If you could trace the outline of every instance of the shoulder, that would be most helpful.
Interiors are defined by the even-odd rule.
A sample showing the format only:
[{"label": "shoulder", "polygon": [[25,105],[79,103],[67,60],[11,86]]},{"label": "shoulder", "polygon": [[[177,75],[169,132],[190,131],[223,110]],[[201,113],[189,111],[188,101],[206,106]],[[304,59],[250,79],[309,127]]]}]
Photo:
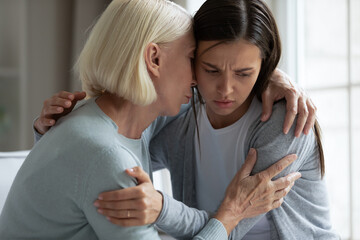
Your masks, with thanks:
[{"label": "shoulder", "polygon": [[317,165],[318,159],[318,151],[314,132],[312,131],[307,135],[301,134],[301,137],[295,137],[296,118],[288,134],[283,134],[283,126],[286,113],[286,105],[285,101],[279,101],[274,105],[271,117],[268,121],[264,122],[260,121],[260,117],[254,121],[250,127],[247,137],[247,149],[251,148],[251,147],[256,149],[258,153],[258,160],[254,169],[257,172],[265,169],[284,157],[290,154],[297,154],[297,160],[291,165],[290,170],[299,170],[307,162],[311,162]]},{"label": "shoulder", "polygon": [[109,148],[104,149],[91,157],[88,169],[80,175],[79,182],[84,185],[78,190],[80,194],[80,203],[82,207],[92,208],[93,201],[97,198],[99,194],[103,192],[116,190],[136,186],[137,182],[136,179],[126,174],[125,170],[139,165],[132,154],[121,146],[114,146]]},{"label": "shoulder", "polygon": [[[103,149],[97,156],[92,165],[92,170],[88,173],[91,179],[89,187],[100,184],[97,182],[99,181],[103,182],[99,185],[105,187],[108,189],[115,189],[119,187],[123,188],[136,185],[136,180],[126,174],[125,170],[137,166],[141,166],[140,162],[136,158],[131,152],[119,144],[118,146],[113,146],[110,148]],[[101,187],[98,188],[101,189]]]},{"label": "shoulder", "polygon": [[[282,139],[287,140],[295,138],[294,132],[296,127],[297,117],[296,117],[292,126],[288,134],[283,134],[283,126],[286,114],[286,103],[284,99],[274,104],[272,114],[269,120],[265,122],[261,122],[261,116],[259,115],[253,122],[250,126],[247,137],[250,141],[263,142],[273,141],[275,139]],[[313,134],[308,134],[311,135]]]},{"label": "shoulder", "polygon": [[56,126],[43,136],[39,143],[34,147],[41,148],[44,152],[49,147],[53,149],[58,157],[65,157],[70,160],[75,164],[84,166],[84,169],[97,168],[100,164],[103,168],[108,168],[108,170],[121,168],[126,169],[130,165],[133,167],[136,162],[133,154],[128,149],[118,136],[117,129],[113,122],[103,117],[103,116],[87,106],[87,103],[83,105],[59,121]]},{"label": "shoulder", "polygon": [[70,143],[81,148],[86,147],[95,147],[99,143],[99,147],[106,146],[113,146],[113,140],[116,136],[117,132],[117,127],[112,120],[107,117],[104,113],[100,112],[100,109],[96,109],[94,105],[95,103],[91,104],[91,102],[86,102],[70,113],[66,116],[58,120],[55,126],[50,129],[47,134],[44,135],[41,140],[56,142]]}]

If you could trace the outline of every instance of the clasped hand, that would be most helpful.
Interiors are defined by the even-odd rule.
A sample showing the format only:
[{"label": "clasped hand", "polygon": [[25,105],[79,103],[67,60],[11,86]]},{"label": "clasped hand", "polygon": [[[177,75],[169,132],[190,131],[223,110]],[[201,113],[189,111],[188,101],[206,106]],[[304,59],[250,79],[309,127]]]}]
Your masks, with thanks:
[{"label": "clasped hand", "polygon": [[161,193],[155,190],[148,174],[140,167],[134,167],[125,171],[128,175],[136,178],[138,182],[137,186],[114,191],[107,192],[100,194],[98,200],[93,204],[98,208],[98,212],[106,216],[112,223],[122,226],[139,226],[154,223],[159,216],[162,209],[163,201],[163,197]]}]

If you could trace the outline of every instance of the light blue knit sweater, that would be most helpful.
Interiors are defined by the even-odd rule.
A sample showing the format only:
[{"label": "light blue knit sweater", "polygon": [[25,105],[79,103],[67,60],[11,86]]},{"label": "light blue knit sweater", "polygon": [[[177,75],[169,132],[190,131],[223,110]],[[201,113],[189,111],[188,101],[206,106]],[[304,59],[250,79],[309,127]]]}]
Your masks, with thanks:
[{"label": "light blue knit sweater", "polygon": [[[67,116],[59,120],[55,126],[36,144],[19,171],[15,179],[0,217],[0,240],[31,239],[81,239],[85,240],[96,239],[159,239],[157,231],[152,224],[138,227],[121,227],[113,224],[97,212],[93,204],[101,192],[136,186],[136,180],[128,176],[124,170],[138,165],[151,174],[151,169],[148,146],[151,137],[169,121],[165,118],[159,118],[148,128],[144,132],[141,139],[136,140],[126,138],[118,133],[116,124],[99,108],[94,99],[90,99]],[[194,239],[227,239],[226,231],[219,221],[212,219],[199,235]]]}]

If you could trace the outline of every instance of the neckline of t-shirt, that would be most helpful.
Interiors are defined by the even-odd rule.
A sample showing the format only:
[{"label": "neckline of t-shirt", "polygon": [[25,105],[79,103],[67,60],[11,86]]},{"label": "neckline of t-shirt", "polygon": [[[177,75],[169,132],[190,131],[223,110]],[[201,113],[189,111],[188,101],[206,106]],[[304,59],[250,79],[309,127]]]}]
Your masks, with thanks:
[{"label": "neckline of t-shirt", "polygon": [[256,103],[256,96],[254,96],[248,109],[244,115],[242,117],[232,124],[226,127],[217,129],[213,128],[213,127],[211,124],[206,112],[206,107],[203,103],[200,109],[202,117],[204,120],[206,125],[212,133],[216,134],[216,135],[228,133],[230,131],[232,131],[240,125],[244,123],[247,119],[248,118],[250,113],[250,109],[252,109]]}]

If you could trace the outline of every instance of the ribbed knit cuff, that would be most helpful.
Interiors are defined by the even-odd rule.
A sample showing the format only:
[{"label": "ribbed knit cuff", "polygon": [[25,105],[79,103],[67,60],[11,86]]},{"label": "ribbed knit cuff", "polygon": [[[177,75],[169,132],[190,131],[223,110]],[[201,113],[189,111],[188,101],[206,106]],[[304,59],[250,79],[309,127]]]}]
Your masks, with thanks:
[{"label": "ribbed knit cuff", "polygon": [[207,224],[201,231],[200,233],[196,235],[194,239],[203,240],[224,240],[228,239],[227,232],[225,228],[221,222],[214,218],[211,218]]},{"label": "ribbed knit cuff", "polygon": [[35,121],[40,117],[37,117],[33,122],[33,126],[34,140],[34,144],[35,144],[40,140],[43,135],[41,134],[35,129],[34,125]]},{"label": "ribbed knit cuff", "polygon": [[[205,226],[192,240],[228,240],[227,232],[225,228],[221,222],[214,218],[211,218]],[[161,231],[167,232],[166,230],[173,227],[169,226],[169,223],[173,222],[176,218],[178,213],[182,209],[175,206],[173,206],[170,209],[169,203],[172,198],[162,192],[163,196],[163,207],[158,218],[155,223],[158,229],[163,230]]]},{"label": "ribbed knit cuff", "polygon": [[160,227],[166,223],[166,218],[168,207],[169,196],[168,196],[161,191],[157,191],[163,195],[163,206],[159,216],[155,222],[154,224]]}]

